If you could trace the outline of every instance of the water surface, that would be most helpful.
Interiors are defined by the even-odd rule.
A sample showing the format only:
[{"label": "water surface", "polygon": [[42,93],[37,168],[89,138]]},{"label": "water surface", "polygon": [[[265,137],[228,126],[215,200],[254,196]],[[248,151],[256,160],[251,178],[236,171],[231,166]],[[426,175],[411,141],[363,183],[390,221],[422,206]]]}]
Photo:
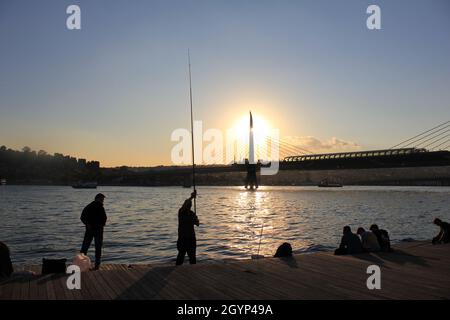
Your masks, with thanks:
[{"label": "water surface", "polygon": [[[285,241],[290,242],[296,252],[323,250],[330,250],[336,247],[340,239],[343,225],[349,224],[355,231],[360,226],[368,228],[373,222],[388,230],[393,241],[411,238],[418,240],[429,239],[439,231],[431,222],[435,216],[450,221],[450,187],[352,187],[336,188],[298,187],[262,187],[258,191],[250,192],[238,187],[200,187],[197,208],[201,226],[197,229],[198,249],[198,260],[237,258],[250,258],[252,254],[273,255],[278,245]],[[69,187],[25,186],[0,186],[0,239],[10,247],[14,265],[40,263],[43,257],[63,257],[71,260],[80,249],[84,228],[79,219],[83,207],[89,203],[98,191],[108,196],[104,204],[109,219],[105,229],[104,262],[117,263],[172,263],[176,255],[177,221],[177,210],[191,190],[178,187],[100,187],[96,190],[76,190]],[[93,244],[89,253],[93,257]]]}]

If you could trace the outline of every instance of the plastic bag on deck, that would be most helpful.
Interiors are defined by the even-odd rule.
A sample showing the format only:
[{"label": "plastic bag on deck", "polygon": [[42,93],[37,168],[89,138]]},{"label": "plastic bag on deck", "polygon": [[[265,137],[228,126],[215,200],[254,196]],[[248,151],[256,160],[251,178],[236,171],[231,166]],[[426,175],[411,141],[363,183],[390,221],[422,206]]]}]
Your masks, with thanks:
[{"label": "plastic bag on deck", "polygon": [[76,265],[80,268],[81,272],[88,271],[89,271],[91,265],[91,261],[90,258],[82,253],[79,253],[74,257],[72,265]]}]

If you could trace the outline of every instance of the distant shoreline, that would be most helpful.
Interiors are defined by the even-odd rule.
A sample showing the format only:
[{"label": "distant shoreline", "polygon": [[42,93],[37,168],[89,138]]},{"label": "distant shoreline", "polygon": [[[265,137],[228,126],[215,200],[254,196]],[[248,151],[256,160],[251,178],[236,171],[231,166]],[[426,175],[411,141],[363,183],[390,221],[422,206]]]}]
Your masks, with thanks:
[{"label": "distant shoreline", "polygon": [[[374,184],[346,184],[342,187],[370,187],[372,186],[387,187],[450,187],[450,183],[446,184],[426,183],[422,183],[418,182],[414,183],[391,184],[387,183]],[[180,185],[168,185],[166,184],[158,185],[120,184],[99,184],[98,187],[153,187],[157,188],[164,187],[175,187],[184,188]],[[0,186],[0,190],[2,187],[15,186],[33,186],[40,187],[38,186],[46,187],[50,186],[59,187],[72,187],[72,185],[62,184],[56,184],[48,183],[50,184],[40,183],[7,183],[9,184]],[[260,187],[317,187],[317,184],[297,184],[293,185],[285,184],[273,184],[269,185],[260,185]],[[243,185],[237,184],[197,184],[197,187],[243,187]],[[323,189],[329,189],[329,188],[320,188]],[[94,188],[89,190],[95,190]],[[330,188],[333,189],[337,188]]]}]

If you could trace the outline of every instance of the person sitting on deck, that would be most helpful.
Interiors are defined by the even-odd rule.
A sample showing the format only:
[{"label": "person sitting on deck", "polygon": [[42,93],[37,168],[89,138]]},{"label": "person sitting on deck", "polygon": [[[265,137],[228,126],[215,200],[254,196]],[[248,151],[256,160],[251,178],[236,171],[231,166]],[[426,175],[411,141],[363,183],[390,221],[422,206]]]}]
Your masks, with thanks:
[{"label": "person sitting on deck", "polygon": [[362,248],[363,246],[364,251],[369,252],[376,252],[381,250],[380,245],[376,236],[373,232],[369,231],[365,231],[365,229],[361,227],[359,227],[357,231],[357,233],[361,238]]},{"label": "person sitting on deck", "polygon": [[381,251],[389,252],[392,251],[390,244],[390,240],[389,235],[387,231],[383,229],[379,229],[378,225],[374,224],[372,224],[370,228],[370,229],[375,235],[376,236],[381,249]]},{"label": "person sitting on deck", "polygon": [[11,276],[13,272],[13,268],[12,263],[10,257],[10,253],[9,249],[5,243],[1,242],[0,243],[0,279],[2,278],[6,278]]},{"label": "person sitting on deck", "polygon": [[450,241],[450,224],[446,222],[444,222],[438,218],[435,218],[433,223],[438,226],[440,227],[440,231],[438,235],[432,239],[432,243],[434,244],[449,243]]},{"label": "person sitting on deck", "polygon": [[274,256],[276,258],[292,257],[292,247],[290,243],[285,242],[279,246]]},{"label": "person sitting on deck", "polygon": [[356,234],[352,233],[351,229],[348,225],[343,228],[343,234],[339,248],[335,250],[335,255],[355,254],[362,253],[363,251],[362,245],[360,239]]},{"label": "person sitting on deck", "polygon": [[89,248],[93,239],[94,239],[95,243],[95,270],[99,269],[101,261],[101,253],[103,242],[103,233],[107,218],[103,204],[105,197],[103,194],[100,193],[96,195],[95,200],[85,207],[82,212],[80,219],[86,227],[84,238],[80,252],[86,255]]},{"label": "person sitting on deck", "polygon": [[176,261],[176,265],[181,265],[183,264],[186,253],[188,254],[190,264],[196,264],[196,238],[195,234],[194,225],[199,226],[199,220],[195,212],[191,211],[192,205],[192,199],[196,197],[196,191],[191,193],[190,198],[185,201],[182,206],[179,210],[178,215],[178,236],[177,245],[178,255]]}]

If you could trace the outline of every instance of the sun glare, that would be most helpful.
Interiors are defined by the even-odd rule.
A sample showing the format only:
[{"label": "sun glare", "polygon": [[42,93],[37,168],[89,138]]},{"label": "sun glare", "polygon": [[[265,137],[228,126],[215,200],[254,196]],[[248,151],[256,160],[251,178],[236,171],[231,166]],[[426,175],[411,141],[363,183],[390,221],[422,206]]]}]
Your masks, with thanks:
[{"label": "sun glare", "polygon": [[[244,157],[248,157],[248,150],[250,127],[250,118],[248,113],[234,123],[233,128],[234,137],[235,139],[241,147],[237,155],[240,161]],[[256,157],[258,157],[261,149],[266,148],[268,138],[271,134],[271,127],[268,121],[262,117],[258,115],[253,114],[253,132],[255,149]]]}]

